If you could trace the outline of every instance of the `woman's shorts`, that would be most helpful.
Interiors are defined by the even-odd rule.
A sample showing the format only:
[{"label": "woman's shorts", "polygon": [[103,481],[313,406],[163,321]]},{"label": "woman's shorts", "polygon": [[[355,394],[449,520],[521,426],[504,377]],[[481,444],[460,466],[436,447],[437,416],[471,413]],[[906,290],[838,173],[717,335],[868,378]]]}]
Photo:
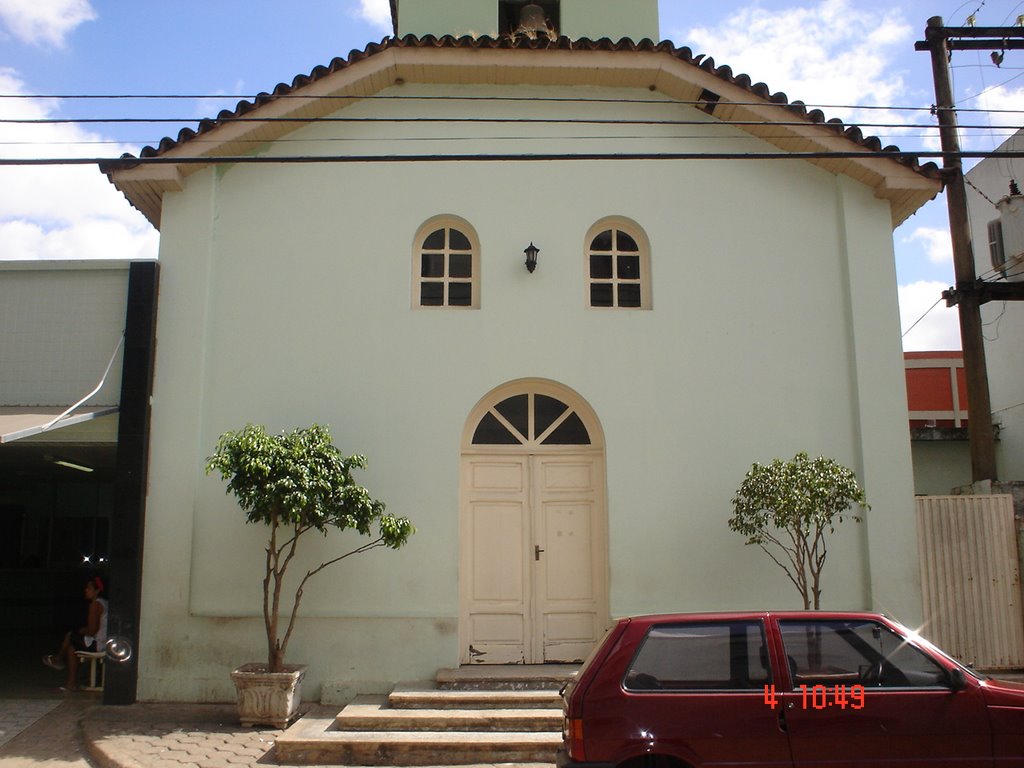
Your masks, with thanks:
[{"label": "woman's shorts", "polygon": [[76,630],[72,630],[70,634],[70,641],[73,648],[78,651],[91,651],[95,650],[94,641],[90,641],[90,645],[86,645],[86,638]]}]

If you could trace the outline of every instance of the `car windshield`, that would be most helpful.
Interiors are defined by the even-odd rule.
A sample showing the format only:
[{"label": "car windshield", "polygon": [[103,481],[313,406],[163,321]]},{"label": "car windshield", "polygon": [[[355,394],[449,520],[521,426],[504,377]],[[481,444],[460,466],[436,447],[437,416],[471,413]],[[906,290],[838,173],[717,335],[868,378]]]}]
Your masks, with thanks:
[{"label": "car windshield", "polygon": [[947,653],[930,641],[920,635],[915,631],[910,629],[894,620],[890,619],[907,637],[915,643],[938,655],[954,664],[964,672],[979,680],[991,679],[990,676],[981,673]]}]

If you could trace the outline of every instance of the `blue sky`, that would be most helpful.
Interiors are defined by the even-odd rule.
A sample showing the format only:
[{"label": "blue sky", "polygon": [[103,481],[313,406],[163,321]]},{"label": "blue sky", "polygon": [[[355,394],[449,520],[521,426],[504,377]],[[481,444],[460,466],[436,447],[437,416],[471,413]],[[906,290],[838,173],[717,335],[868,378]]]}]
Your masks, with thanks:
[{"label": "blue sky", "polygon": [[[251,94],[266,90],[390,34],[388,0],[205,0],[172,4],[145,0],[0,0],[0,94],[225,94],[226,100],[90,101],[0,98],[0,117],[156,117],[188,119],[209,116]],[[692,49],[808,104],[823,104],[826,115],[857,123],[888,123],[898,127],[865,127],[865,132],[904,149],[938,149],[932,120],[926,112],[862,110],[855,106],[929,107],[934,101],[929,55],[913,51],[929,17],[942,16],[948,25],[962,25],[973,12],[979,26],[1011,25],[1024,10],[1024,0],[888,0],[660,0],[661,37]],[[0,258],[134,258],[155,256],[159,236],[92,167],[0,168]],[[963,131],[965,149],[992,150],[1007,136],[1005,126],[1020,126],[1022,117],[990,110],[1024,109],[1024,52],[1008,52],[1001,68],[995,68],[986,52],[957,54],[952,61],[957,104],[986,111],[961,114],[961,122],[993,127]],[[894,233],[902,317],[905,329],[921,317],[953,279],[944,202],[941,198],[925,207]],[[153,125],[0,125],[0,157],[117,156],[176,133],[185,123]],[[940,304],[903,340],[907,349],[957,349],[956,314]]]}]

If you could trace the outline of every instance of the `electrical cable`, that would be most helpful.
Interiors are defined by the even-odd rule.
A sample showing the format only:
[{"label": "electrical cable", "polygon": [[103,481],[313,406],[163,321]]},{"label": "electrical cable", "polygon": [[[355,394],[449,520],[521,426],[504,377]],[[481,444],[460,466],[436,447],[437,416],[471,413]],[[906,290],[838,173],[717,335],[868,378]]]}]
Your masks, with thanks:
[{"label": "electrical cable", "polygon": [[[709,134],[659,134],[654,137],[650,135],[609,133],[597,135],[560,135],[554,134],[409,136],[387,137],[388,143],[456,142],[480,140],[487,141],[575,141],[611,141],[663,139],[678,140],[713,140],[726,143],[751,140],[749,135],[720,136]],[[34,146],[39,147],[58,146],[135,145],[157,145],[161,138],[143,140],[26,140],[0,141],[0,146]],[[383,139],[379,136],[338,136],[291,138],[286,136],[273,140],[278,144],[317,144],[379,142]],[[188,140],[189,146],[213,145],[221,142],[198,135]],[[266,139],[259,138],[234,139],[231,143],[261,146],[267,143]],[[769,141],[791,139],[792,135],[758,133],[757,138]],[[897,138],[926,140],[934,137],[925,134],[902,134]],[[1006,129],[1012,135],[1019,129]]]},{"label": "electrical cable", "polygon": [[[460,95],[409,95],[387,94],[357,95],[335,94],[258,94],[254,95],[240,94],[229,95],[221,94],[10,94],[0,93],[0,99],[51,100],[186,100],[253,101],[261,99],[266,103],[283,100],[388,101],[501,102],[521,103],[544,102],[583,104],[637,104],[704,106],[706,101],[663,98],[659,99],[572,97],[482,96]],[[736,106],[762,106],[788,108],[798,104],[810,109],[851,110],[922,111],[929,112],[931,107],[914,106],[833,104],[798,102],[748,101],[729,101],[728,104]]]},{"label": "electrical cable", "polygon": [[906,337],[925,317],[932,312],[939,303],[943,301],[943,297],[941,297],[922,315],[901,335],[901,339]]},{"label": "electrical cable", "polygon": [[[1001,83],[997,84],[985,89],[974,95],[963,98],[959,103],[964,103],[972,101],[979,98],[992,91],[995,91],[1024,76],[1024,70],[1021,73]],[[995,112],[995,110],[980,110],[986,112]]]},{"label": "electrical cable", "polygon": [[[464,117],[337,117],[331,116],[275,117],[226,116],[216,118],[150,117],[30,118],[0,118],[0,124],[21,125],[110,124],[214,123],[220,125],[239,123],[259,123],[263,124],[286,123],[312,124],[319,123],[342,123],[361,124],[387,123],[518,124],[617,125],[686,126],[709,126],[709,120],[560,118],[520,118],[504,117],[486,118]],[[741,127],[783,127],[874,128],[939,130],[936,124],[867,122],[848,123],[803,121],[739,120],[715,120],[714,125]],[[969,124],[959,126],[964,129],[989,130],[994,126]],[[1008,130],[1017,130],[1016,126],[995,126]]]},{"label": "electrical cable", "polygon": [[[399,154],[373,155],[310,155],[288,156],[252,155],[170,156],[164,155],[108,157],[18,158],[0,158],[0,166],[100,165],[104,171],[148,165],[280,164],[340,163],[345,164],[405,163],[410,162],[441,163],[462,162],[522,162],[650,160],[654,161],[723,160],[802,160],[825,159],[871,159],[884,158],[917,161],[921,159],[950,157],[952,153],[937,151],[871,151],[848,152],[733,152],[677,153],[548,153],[516,154],[508,153],[403,155]],[[998,157],[1024,158],[1024,150],[1008,152],[961,151],[953,156],[971,159]]]},{"label": "electrical cable", "polygon": [[1007,23],[1012,16],[1023,6],[1024,6],[1024,2],[1018,2],[1003,19],[1002,23],[997,26],[1007,26]]},{"label": "electrical cable", "polygon": [[993,342],[997,341],[999,339],[1001,322],[1006,313],[1008,302],[1003,300],[1000,313],[996,318],[986,323],[982,322],[982,327],[983,329],[994,325],[994,336],[990,337],[983,332],[983,336],[986,341]]},{"label": "electrical cable", "polygon": [[[707,104],[704,100],[560,97],[416,95],[310,95],[294,93],[290,94],[227,95],[223,94],[10,94],[0,93],[0,99],[57,100],[187,100],[253,101],[262,98],[266,103],[283,100],[392,101],[503,102],[599,104],[603,103],[621,105],[635,104],[701,106]],[[933,107],[926,106],[808,103],[800,101],[790,102],[756,101],[730,101],[719,103],[735,106],[777,107],[783,109],[801,106],[807,109],[834,110],[865,110],[931,112]],[[986,111],[1020,113],[1024,110],[996,110],[966,109],[962,112]]]}]

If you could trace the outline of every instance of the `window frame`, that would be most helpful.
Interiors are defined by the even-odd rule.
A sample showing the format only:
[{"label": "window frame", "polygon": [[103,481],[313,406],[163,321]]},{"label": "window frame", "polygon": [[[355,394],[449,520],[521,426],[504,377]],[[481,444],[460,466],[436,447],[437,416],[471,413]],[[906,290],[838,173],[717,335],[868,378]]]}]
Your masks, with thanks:
[{"label": "window frame", "polygon": [[[764,686],[774,684],[774,670],[771,663],[767,628],[763,619],[759,618],[740,619],[703,620],[694,622],[673,622],[652,624],[645,632],[624,671],[620,684],[623,690],[632,695],[727,694],[763,694]],[[736,628],[743,628],[746,648],[742,649],[749,685],[704,686],[688,685],[661,686],[662,681],[648,673],[639,673],[657,683],[656,687],[637,686],[635,677],[636,667],[653,635],[658,631],[668,633],[667,638],[674,631],[705,629],[711,628],[728,629],[728,661],[731,675],[735,675],[739,670],[736,666],[740,659],[733,632]],[[757,660],[762,663],[765,674],[765,679],[755,681],[749,677],[752,661],[749,632],[752,628],[760,634],[759,654]],[[735,682],[736,678],[730,677],[729,682]]]},{"label": "window frame", "polygon": [[[594,443],[584,414],[563,399],[544,392],[527,391],[513,394],[494,403],[481,415],[471,433],[470,446],[474,448],[512,447],[530,449],[572,449],[582,451],[592,448]],[[564,431],[572,432],[581,429],[585,440],[572,440],[565,442],[554,438]],[[485,428],[489,430],[500,429],[501,441],[477,440],[478,435],[486,438],[486,433],[480,433]],[[538,402],[538,397],[555,404],[557,412],[546,402]],[[520,411],[514,407],[522,402],[526,408]]]},{"label": "window frame", "polygon": [[[426,310],[471,310],[480,308],[480,288],[481,252],[480,241],[475,229],[466,219],[450,214],[444,214],[428,218],[417,230],[412,242],[411,304],[413,309]],[[424,250],[435,251],[439,249],[424,249],[426,238],[439,229],[456,230],[466,237],[470,244],[470,263],[471,274],[469,278],[453,278],[451,274],[450,261],[450,235],[446,233],[444,249],[440,249],[444,255],[444,273],[440,278],[426,277],[422,276],[422,258]],[[470,284],[471,297],[468,305],[450,304],[449,285],[454,282]],[[424,283],[438,283],[443,285],[443,302],[437,305],[423,304],[421,289]]]},{"label": "window frame", "polygon": [[[797,691],[802,686],[809,688],[815,685],[861,685],[869,692],[949,689],[948,672],[933,656],[884,623],[871,619],[780,619],[778,623],[779,636],[787,659],[791,665],[790,673],[792,690]],[[867,663],[857,665],[857,670],[836,670],[822,671],[802,670],[797,658],[802,647],[787,644],[787,636],[805,633],[815,628],[823,629],[848,645],[838,647],[853,654],[846,658]],[[925,671],[905,666],[905,660],[896,658],[901,653],[924,660],[935,669]],[[865,627],[870,627],[873,632],[878,632],[878,647],[873,647],[860,634]],[[877,665],[877,679],[865,678],[865,674]],[[887,653],[882,653],[885,642],[893,642],[895,646]],[[924,681],[923,675],[935,675],[935,680]],[[904,681],[894,680],[893,672],[904,678]],[[883,673],[888,677],[887,681],[882,678]]]},{"label": "window frame", "polygon": [[1003,239],[1002,224],[1001,218],[997,218],[987,222],[987,231],[990,259],[993,269],[1000,271],[1005,277],[1006,261],[1005,248]]},{"label": "window frame", "polygon": [[[586,309],[602,311],[641,311],[653,309],[651,270],[651,245],[645,230],[636,222],[628,218],[616,215],[602,218],[593,224],[587,231],[583,246],[584,290],[584,298]],[[593,243],[597,236],[608,230],[623,232],[631,237],[638,247],[639,267],[639,279],[635,280],[618,277],[617,256],[633,252],[621,252],[615,248],[607,252],[612,258],[612,278],[592,278],[591,273],[591,257],[596,254],[605,252],[592,249]],[[637,284],[640,292],[639,306],[622,306],[618,303],[619,286]],[[613,304],[609,306],[595,305],[592,301],[592,287],[596,284],[607,284],[613,287]],[[616,234],[615,239],[616,245],[618,239]]]}]

